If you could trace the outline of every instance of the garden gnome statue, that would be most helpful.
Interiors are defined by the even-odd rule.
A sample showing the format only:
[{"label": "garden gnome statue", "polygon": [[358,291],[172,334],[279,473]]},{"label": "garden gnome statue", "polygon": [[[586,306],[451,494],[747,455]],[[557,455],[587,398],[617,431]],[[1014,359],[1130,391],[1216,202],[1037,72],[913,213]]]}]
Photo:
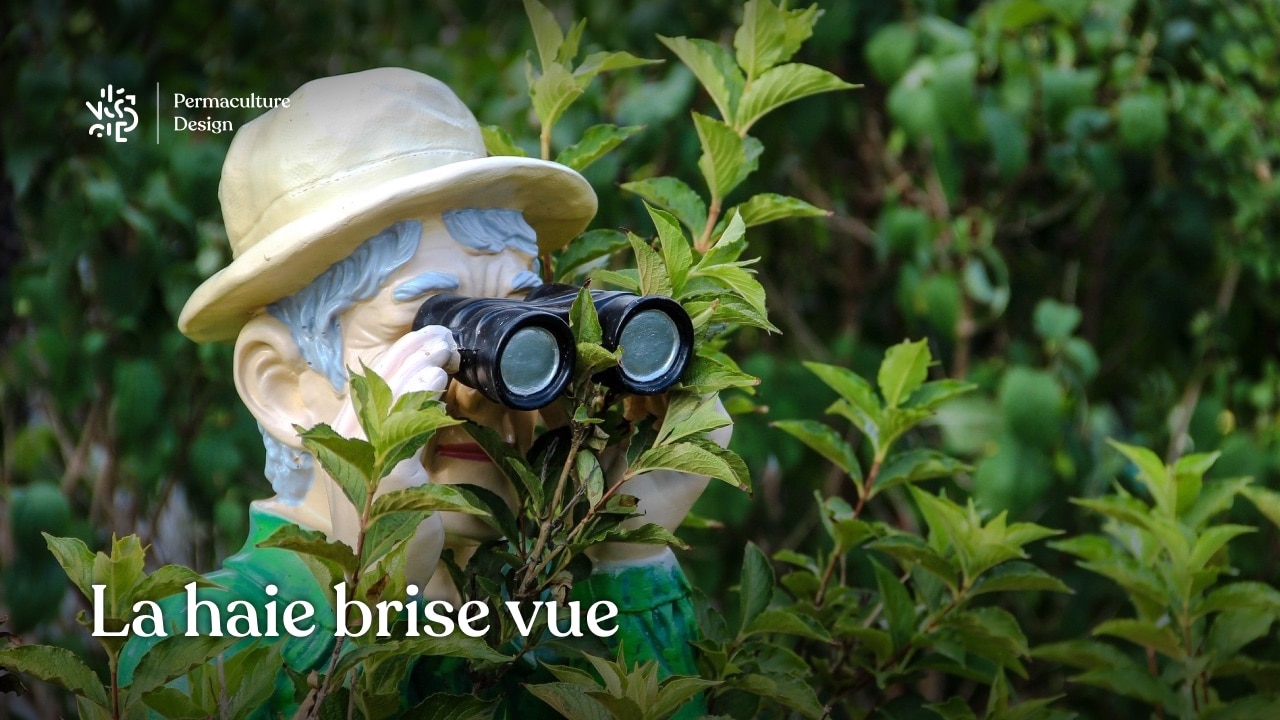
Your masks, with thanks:
[{"label": "garden gnome statue", "polygon": [[[537,257],[566,246],[591,220],[598,204],[592,188],[577,172],[556,163],[520,157],[488,157],[474,117],[446,85],[407,69],[385,68],[315,80],[237,132],[223,165],[219,194],[233,261],[195,290],[178,319],[181,330],[196,342],[235,342],[233,374],[238,393],[260,426],[266,448],[266,473],[276,496],[251,504],[249,536],[243,548],[210,576],[222,589],[204,589],[201,596],[224,607],[237,598],[261,605],[266,584],[277,585],[279,606],[298,599],[326,608],[325,596],[295,554],[255,546],[280,526],[290,522],[352,544],[358,527],[355,508],[303,448],[295,429],[325,423],[347,437],[359,433],[349,393],[348,369],[365,364],[385,379],[395,395],[418,390],[440,391],[450,414],[490,427],[511,445],[528,450],[540,415],[501,406],[448,377],[458,358],[451,332],[437,325],[411,330],[416,309],[434,293],[517,298],[541,283],[535,270]],[[629,661],[657,660],[663,674],[696,674],[688,641],[696,636],[687,582],[669,549],[663,546],[602,545],[589,551],[596,570],[571,590],[574,600],[612,600],[620,610],[618,634]],[[472,483],[512,500],[505,477],[459,427],[440,431],[414,460],[401,463],[382,485],[392,489],[426,483]],[[448,573],[436,568],[446,545],[463,563],[477,543],[493,538],[491,527],[469,516],[439,512],[417,528],[407,577],[431,599],[457,599]],[[706,485],[706,477],[658,472],[630,479],[626,492],[639,498],[642,519],[675,529]],[[333,627],[320,627],[307,638],[282,638],[285,662],[303,672],[318,667],[332,649]],[[120,672],[124,683],[154,639],[134,637],[126,648]],[[171,629],[186,627],[184,603],[172,602],[164,611]],[[293,687],[280,677],[277,710],[287,709]]]}]

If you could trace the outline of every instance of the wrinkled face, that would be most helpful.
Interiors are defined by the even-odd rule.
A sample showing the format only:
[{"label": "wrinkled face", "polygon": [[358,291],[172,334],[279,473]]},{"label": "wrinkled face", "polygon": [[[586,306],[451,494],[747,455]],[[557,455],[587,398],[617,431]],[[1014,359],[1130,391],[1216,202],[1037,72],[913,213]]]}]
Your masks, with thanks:
[{"label": "wrinkled face", "polygon": [[[442,291],[477,297],[522,298],[527,292],[520,273],[527,275],[534,258],[511,249],[491,253],[469,248],[453,239],[438,216],[422,219],[422,237],[415,255],[392,275],[378,295],[352,308],[341,317],[344,366],[358,368],[362,361],[370,367],[393,343],[411,331],[416,312],[426,298]],[[438,432],[424,450],[424,464],[432,482],[447,484],[470,483],[485,487],[514,504],[514,493],[497,467],[461,427],[449,427]],[[506,442],[524,451],[531,445],[537,411],[516,411],[492,402],[476,391],[451,379],[445,397],[448,412],[454,417],[471,420],[496,430]],[[443,512],[446,533],[455,540],[479,540],[497,537],[490,526],[470,516]],[[422,286],[440,286],[441,277],[456,276],[458,287],[423,291]],[[421,282],[424,275],[430,273],[429,282]]]}]

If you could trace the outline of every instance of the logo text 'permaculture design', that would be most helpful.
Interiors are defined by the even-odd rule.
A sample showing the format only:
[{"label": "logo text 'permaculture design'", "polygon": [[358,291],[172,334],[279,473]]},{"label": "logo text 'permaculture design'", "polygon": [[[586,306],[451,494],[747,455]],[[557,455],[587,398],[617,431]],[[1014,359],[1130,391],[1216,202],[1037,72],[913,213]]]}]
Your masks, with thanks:
[{"label": "logo text 'permaculture design'", "polygon": [[[114,136],[117,142],[128,142],[125,134],[137,128],[139,117],[133,107],[136,103],[136,96],[128,93],[122,88],[115,88],[112,84],[99,92],[102,99],[95,104],[87,102],[85,104],[98,122],[89,127],[89,134],[99,137],[110,137]],[[127,120],[126,116],[131,117],[131,121]]]}]

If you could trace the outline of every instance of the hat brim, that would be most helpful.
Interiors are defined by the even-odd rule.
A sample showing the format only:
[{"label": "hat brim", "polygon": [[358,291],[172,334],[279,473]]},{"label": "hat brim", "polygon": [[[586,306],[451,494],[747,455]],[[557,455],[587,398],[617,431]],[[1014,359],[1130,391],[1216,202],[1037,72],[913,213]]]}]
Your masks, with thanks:
[{"label": "hat brim", "polygon": [[331,266],[348,256],[357,246],[392,223],[453,209],[476,208],[519,209],[537,234],[539,250],[544,253],[559,249],[584,230],[598,209],[595,193],[582,176],[561,164],[536,159],[501,156],[457,162],[392,180],[296,219],[262,239],[197,288],[185,305],[178,320],[179,329],[192,340],[203,342],[233,340],[250,319],[268,305],[301,290]]}]

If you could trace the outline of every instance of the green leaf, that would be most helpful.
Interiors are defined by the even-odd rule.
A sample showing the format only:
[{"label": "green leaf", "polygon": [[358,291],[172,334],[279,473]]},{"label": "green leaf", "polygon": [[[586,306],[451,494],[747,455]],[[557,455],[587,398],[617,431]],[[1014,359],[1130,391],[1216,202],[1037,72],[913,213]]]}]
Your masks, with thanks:
[{"label": "green leaf", "polygon": [[951,588],[957,588],[959,570],[953,562],[943,556],[920,537],[904,533],[899,533],[878,539],[867,544],[867,548],[877,550],[892,557],[908,571],[917,566],[935,575]]},{"label": "green leaf", "polygon": [[773,193],[761,193],[736,206],[746,227],[752,227],[784,219],[806,217],[829,217],[831,213],[800,199]]},{"label": "green leaf", "polygon": [[676,218],[670,214],[646,204],[646,208],[658,232],[661,251],[671,283],[673,296],[679,296],[692,265],[692,252],[689,241],[681,230]]},{"label": "green leaf", "polygon": [[367,438],[376,445],[382,430],[383,419],[389,414],[392,403],[392,393],[386,382],[361,362],[362,373],[350,373],[351,398],[359,423]]},{"label": "green leaf", "polygon": [[760,78],[761,74],[778,64],[789,60],[812,34],[813,28],[823,11],[819,10],[816,4],[804,9],[790,10],[775,5],[769,0],[749,0],[743,6],[743,22],[733,37],[737,61],[750,78]]},{"label": "green leaf", "polygon": [[831,72],[809,65],[796,63],[783,65],[769,70],[746,87],[740,101],[735,126],[738,132],[745,132],[761,118],[779,107],[802,98],[821,93],[860,87],[843,81]]},{"label": "green leaf", "polygon": [[659,254],[640,238],[632,233],[629,240],[636,258],[639,277],[639,289],[643,295],[655,295],[672,296],[672,284],[664,262]]},{"label": "green leaf", "polygon": [[872,558],[871,562],[873,566],[884,614],[889,626],[889,632],[895,649],[904,648],[911,640],[916,630],[916,610],[908,592],[902,582],[882,565]]},{"label": "green leaf", "polygon": [[753,543],[748,542],[745,549],[739,587],[741,610],[740,636],[765,610],[772,599],[775,576],[772,568],[763,552]]},{"label": "green leaf", "polygon": [[612,720],[613,716],[604,705],[583,692],[582,688],[568,683],[557,682],[538,684],[524,684],[525,689],[551,707],[562,716],[571,720]]},{"label": "green leaf", "polygon": [[949,477],[971,470],[970,466],[938,451],[926,449],[915,449],[891,455],[883,465],[872,487],[873,495],[894,486],[943,477]]},{"label": "green leaf", "polygon": [[452,657],[478,661],[484,663],[501,663],[512,659],[511,656],[500,653],[493,649],[481,638],[473,638],[457,632],[449,636],[440,638],[425,636],[407,638],[396,643],[395,655],[405,654],[415,656]]},{"label": "green leaf", "polygon": [[687,550],[689,546],[672,533],[656,523],[647,523],[636,528],[613,527],[588,542],[572,545],[573,552],[580,552],[587,547],[604,542],[610,542],[655,545],[667,545]]},{"label": "green leaf", "polygon": [[237,642],[240,638],[203,636],[193,637],[177,635],[163,639],[143,655],[136,668],[124,704],[131,705],[140,701],[144,695],[191,671],[195,668],[204,665]]},{"label": "green leaf", "polygon": [[421,449],[438,429],[463,424],[462,420],[451,417],[446,413],[442,403],[417,410],[408,410],[392,413],[386,420],[382,429],[382,436],[375,446],[377,463],[381,470],[381,477],[386,477],[398,463],[407,460]]},{"label": "green leaf", "polygon": [[1260,486],[1248,486],[1239,491],[1253,503],[1257,510],[1280,529],[1280,493]]},{"label": "green leaf", "polygon": [[1173,629],[1168,626],[1159,626],[1154,623],[1133,619],[1116,619],[1105,621],[1094,628],[1092,632],[1093,636],[1106,635],[1115,636],[1145,647],[1149,647],[1175,660],[1181,661],[1186,657],[1186,653]]},{"label": "green leaf", "polygon": [[707,210],[705,202],[692,188],[683,181],[674,177],[657,177],[620,184],[622,189],[640,196],[644,200],[671,213],[693,233],[697,234],[703,231],[707,221]]},{"label": "green leaf", "polygon": [[587,19],[583,18],[575,23],[571,23],[569,31],[555,54],[555,62],[567,66],[578,56],[581,38],[587,24]]},{"label": "green leaf", "polygon": [[1078,307],[1061,303],[1051,298],[1044,298],[1038,302],[1034,310],[1033,323],[1036,332],[1042,339],[1061,343],[1070,338],[1078,326],[1082,318],[1082,313]]},{"label": "green leaf", "polygon": [[562,150],[556,157],[556,162],[560,163],[580,172],[594,162],[643,129],[643,126],[629,126],[621,127],[610,124],[600,124],[588,128],[578,142]]},{"label": "green leaf", "polygon": [[[746,248],[745,233],[746,225],[737,208],[733,208],[728,213],[725,228],[717,238],[711,248],[700,260],[695,269],[695,273],[703,268],[736,262]],[[755,261],[743,261],[744,264]]]},{"label": "green leaf", "polygon": [[555,261],[555,276],[557,281],[566,282],[570,280],[578,269],[596,260],[610,256],[628,246],[627,236],[620,231],[609,229],[596,229],[587,232],[574,239]]},{"label": "green leaf", "polygon": [[530,81],[530,96],[535,113],[544,129],[553,126],[562,114],[584,91],[574,76],[561,64],[553,64],[548,67],[544,67],[542,75]]},{"label": "green leaf", "polygon": [[826,643],[831,641],[830,635],[818,625],[807,622],[800,616],[789,610],[773,609],[765,609],[750,622],[741,632],[745,636],[767,633],[774,633],[798,636]]},{"label": "green leaf", "polygon": [[214,714],[211,710],[200,706],[189,697],[177,689],[169,687],[160,687],[143,696],[142,701],[149,708],[168,720],[204,720]]},{"label": "green leaf", "polygon": [[1115,668],[1137,668],[1135,661],[1128,655],[1113,645],[1093,640],[1076,639],[1037,647],[1031,653],[1033,657],[1063,664],[1087,670],[1099,669],[1103,670]]},{"label": "green leaf", "polygon": [[1074,682],[1092,685],[1124,697],[1134,698],[1150,704],[1168,707],[1178,707],[1178,698],[1173,691],[1143,668],[1134,666],[1091,670],[1073,678]]},{"label": "green leaf", "polygon": [[503,128],[493,125],[481,125],[481,131],[486,150],[490,156],[504,156],[527,157],[527,153],[523,150]]},{"label": "green leaf", "polygon": [[805,367],[840,395],[841,400],[828,409],[828,413],[835,411],[846,417],[878,447],[881,435],[880,424],[882,417],[880,402],[870,384],[851,370],[832,365],[812,362],[804,362]]},{"label": "green leaf", "polygon": [[695,357],[681,381],[681,388],[699,394],[718,392],[730,388],[740,388],[749,389],[759,384],[758,378],[742,372],[734,364],[723,362],[719,359],[700,355]]},{"label": "green leaf", "polygon": [[218,586],[189,568],[177,565],[166,565],[147,576],[134,590],[131,599],[135,603],[141,600],[149,600],[155,602],[181,591],[190,583],[195,582],[198,587],[216,587]]},{"label": "green leaf", "polygon": [[646,717],[659,718],[669,717],[690,699],[703,690],[719,685],[721,681],[694,677],[674,676],[663,681],[656,701],[646,708]]},{"label": "green leaf", "polygon": [[524,7],[533,31],[541,68],[545,73],[549,67],[556,65],[556,57],[564,41],[563,32],[554,15],[539,0],[524,0]]},{"label": "green leaf", "polygon": [[694,276],[709,278],[735,292],[758,313],[762,316],[767,316],[765,291],[761,285],[754,277],[752,272],[736,265],[701,265],[693,271]]},{"label": "green leaf", "polygon": [[1155,453],[1148,449],[1124,444],[1109,438],[1109,444],[1124,455],[1137,466],[1141,477],[1145,478],[1145,482],[1157,506],[1169,517],[1174,517],[1176,510],[1176,488],[1169,477],[1165,466]]},{"label": "green leaf", "polygon": [[796,438],[834,464],[857,482],[862,481],[862,470],[852,447],[842,439],[840,435],[827,425],[811,420],[774,421],[771,426],[779,429]]},{"label": "green leaf", "polygon": [[951,399],[976,389],[976,385],[957,380],[946,379],[938,381],[926,382],[910,395],[905,404],[906,407],[931,411]]},{"label": "green leaf", "polygon": [[756,169],[758,158],[764,148],[759,141],[749,136],[741,136],[730,126],[713,118],[694,112],[693,118],[703,152],[698,161],[698,166],[704,177],[713,198],[725,198],[751,173]]},{"label": "green leaf", "polygon": [[1196,612],[1196,617],[1231,609],[1251,609],[1262,610],[1280,614],[1280,590],[1264,583],[1249,581],[1241,581],[1224,585],[1213,590],[1202,602]]},{"label": "green leaf", "polygon": [[100,552],[94,557],[93,572],[94,584],[104,584],[106,605],[104,616],[114,619],[126,619],[132,616],[132,596],[137,586],[142,582],[144,575],[145,554],[139,538],[134,534],[113,540],[110,556]]},{"label": "green leaf", "polygon": [[444,511],[478,515],[489,515],[487,510],[474,504],[474,499],[451,485],[427,483],[425,484],[388,492],[376,498],[371,508],[370,517],[375,518],[388,513],[405,512],[421,512],[428,513]]},{"label": "green leaf", "polygon": [[877,381],[887,407],[897,407],[921,387],[926,377],[928,367],[932,360],[926,338],[915,342],[903,342],[888,349],[880,366]]},{"label": "green leaf", "polygon": [[691,442],[679,442],[655,447],[641,454],[628,472],[633,475],[654,470],[668,470],[706,476],[722,481],[746,491],[750,489],[749,478],[740,459],[733,455],[737,460],[736,464],[729,459],[730,451],[718,449],[713,450],[705,446]]},{"label": "green leaf", "polygon": [[700,436],[704,433],[729,425],[732,421],[721,409],[715,395],[703,396],[687,393],[680,393],[672,397],[655,442],[656,445],[666,445],[689,437]]},{"label": "green leaf", "polygon": [[416,512],[399,512],[397,513],[386,513],[373,520],[369,525],[363,550],[363,558],[370,560],[385,557],[397,546],[412,536],[426,517],[426,513]]},{"label": "green leaf", "polygon": [[886,87],[891,86],[908,71],[916,57],[916,52],[919,41],[919,32],[913,24],[894,22],[882,25],[866,44],[864,52],[868,65],[873,73]]},{"label": "green leaf", "polygon": [[505,442],[501,436],[493,429],[468,420],[463,424],[463,428],[491,459],[495,465],[514,486],[521,487],[536,507],[540,508],[544,500],[542,483],[533,472],[523,454],[514,447]]},{"label": "green leaf", "polygon": [[453,695],[441,692],[430,696],[403,715],[403,720],[491,720],[497,708],[495,701],[486,701],[471,695]]},{"label": "green leaf", "polygon": [[926,705],[927,708],[946,720],[976,720],[976,716],[963,699],[959,697],[952,697],[945,702]]},{"label": "green leaf", "polygon": [[0,650],[0,666],[12,672],[25,674],[40,680],[53,683],[104,708],[108,707],[108,697],[103,685],[96,674],[73,652],[64,648],[39,645],[24,645]]},{"label": "green leaf", "polygon": [[585,493],[589,503],[593,507],[600,503],[603,496],[605,479],[602,467],[594,452],[586,449],[579,451],[575,459],[576,474],[578,481],[585,489]]},{"label": "green leaf", "polygon": [[263,548],[280,548],[321,558],[335,563],[349,574],[353,574],[358,569],[358,561],[352,548],[343,543],[327,540],[325,534],[314,530],[307,530],[293,524],[286,524],[278,528],[256,546]]},{"label": "green leaf", "polygon": [[580,288],[571,306],[569,318],[575,341],[580,344],[599,344],[603,338],[602,329],[590,290],[585,286]]},{"label": "green leaf", "polygon": [[721,687],[737,689],[769,699],[793,710],[808,718],[820,718],[823,714],[823,709],[812,688],[801,679],[785,675],[768,675],[753,673],[734,675],[727,679]]},{"label": "green leaf", "polygon": [[1037,591],[1060,592],[1069,594],[1073,592],[1070,587],[1057,578],[1029,563],[1021,562],[1008,562],[982,575],[980,580],[971,593],[971,598],[985,593],[1018,591]]},{"label": "green leaf", "polygon": [[607,52],[603,51],[589,54],[573,73],[580,87],[585,88],[599,73],[661,63],[661,60],[639,58],[627,52]]},{"label": "green leaf", "polygon": [[75,538],[55,537],[47,533],[41,532],[49,549],[66,574],[81,592],[87,600],[93,601],[94,595],[92,587],[95,583],[93,575],[95,557],[82,540]]},{"label": "green leaf", "polygon": [[366,503],[372,482],[372,473],[375,463],[373,447],[368,441],[343,437],[323,423],[308,430],[295,425],[304,445],[339,486],[358,512],[362,511]]},{"label": "green leaf", "polygon": [[743,90],[745,80],[733,57],[721,46],[708,40],[679,37],[672,38],[658,35],[658,39],[672,51],[694,74],[709,94],[726,123],[734,121],[736,107]]}]

